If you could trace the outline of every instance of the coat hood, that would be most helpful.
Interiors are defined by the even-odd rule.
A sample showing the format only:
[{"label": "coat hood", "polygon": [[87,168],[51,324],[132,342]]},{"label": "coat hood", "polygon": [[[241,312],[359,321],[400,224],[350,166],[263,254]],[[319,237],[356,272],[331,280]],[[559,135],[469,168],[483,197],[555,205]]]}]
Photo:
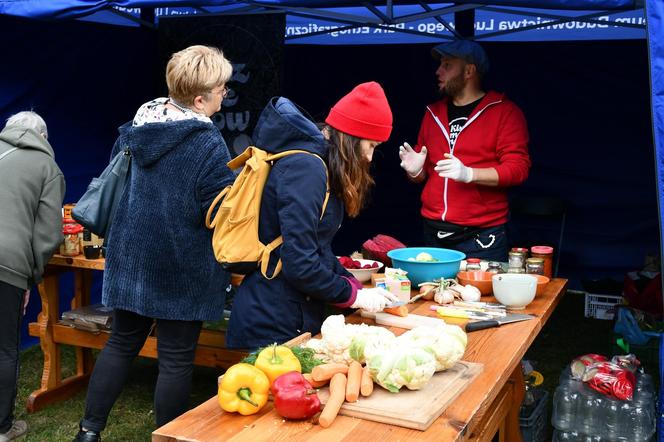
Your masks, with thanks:
[{"label": "coat hood", "polygon": [[321,132],[313,122],[304,116],[293,102],[283,97],[273,97],[268,103],[261,114],[253,134],[254,146],[273,153],[296,149],[303,150],[325,157],[327,153],[327,143]]},{"label": "coat hood", "polygon": [[0,134],[0,140],[20,149],[32,149],[42,151],[54,159],[54,152],[48,141],[39,133],[35,129],[19,126],[11,126],[4,129]]},{"label": "coat hood", "polygon": [[163,156],[178,146],[188,137],[199,131],[210,130],[211,123],[191,119],[189,120],[172,121],[155,123],[149,123],[139,126],[132,126],[132,122],[129,122],[119,128],[122,141],[121,149],[129,149],[132,154],[132,158],[140,167],[147,167],[156,162]]}]

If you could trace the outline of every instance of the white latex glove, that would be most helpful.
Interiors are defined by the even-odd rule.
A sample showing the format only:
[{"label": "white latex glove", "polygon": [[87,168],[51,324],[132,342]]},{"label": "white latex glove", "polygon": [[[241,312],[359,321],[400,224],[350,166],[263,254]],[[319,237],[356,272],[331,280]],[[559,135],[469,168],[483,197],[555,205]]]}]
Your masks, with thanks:
[{"label": "white latex glove", "polygon": [[387,306],[398,300],[397,296],[382,288],[367,288],[358,290],[355,301],[351,306],[351,308],[358,308],[370,312],[378,312],[383,310]]},{"label": "white latex glove", "polygon": [[449,178],[453,180],[466,183],[470,183],[473,179],[473,173],[472,168],[465,166],[458,158],[446,153],[445,155],[446,159],[438,161],[434,169],[442,178]]},{"label": "white latex glove", "polygon": [[409,144],[405,142],[399,149],[399,156],[401,160],[400,166],[412,177],[419,175],[423,168],[427,154],[427,150],[426,146],[422,146],[420,153],[415,152]]}]

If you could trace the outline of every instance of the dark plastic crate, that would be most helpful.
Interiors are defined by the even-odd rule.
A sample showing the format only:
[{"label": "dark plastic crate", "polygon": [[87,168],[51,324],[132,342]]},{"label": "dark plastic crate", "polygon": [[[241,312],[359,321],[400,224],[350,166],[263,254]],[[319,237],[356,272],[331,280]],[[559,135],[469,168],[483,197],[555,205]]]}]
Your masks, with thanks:
[{"label": "dark plastic crate", "polygon": [[541,390],[542,393],[536,403],[535,407],[529,409],[530,413],[528,414],[524,413],[524,409],[522,408],[519,419],[520,425],[520,429],[522,436],[524,442],[547,442],[547,414],[549,393],[545,390]]}]

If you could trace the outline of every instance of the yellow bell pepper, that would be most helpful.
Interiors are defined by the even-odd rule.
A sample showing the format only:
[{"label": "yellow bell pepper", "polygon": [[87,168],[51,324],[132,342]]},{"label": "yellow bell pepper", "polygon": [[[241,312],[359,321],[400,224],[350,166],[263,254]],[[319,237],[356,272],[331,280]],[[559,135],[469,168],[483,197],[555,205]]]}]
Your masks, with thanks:
[{"label": "yellow bell pepper", "polygon": [[238,412],[243,415],[249,415],[257,413],[268,401],[268,395],[270,387],[270,382],[267,376],[259,369],[249,364],[243,363],[239,363],[230,367],[225,373],[219,385],[218,394],[218,400],[222,409],[228,412]]},{"label": "yellow bell pepper", "polygon": [[301,364],[291,349],[285,346],[278,346],[275,344],[262,350],[258,355],[256,359],[255,366],[264,372],[268,376],[271,385],[276,378],[282,374],[293,371],[301,372]]}]

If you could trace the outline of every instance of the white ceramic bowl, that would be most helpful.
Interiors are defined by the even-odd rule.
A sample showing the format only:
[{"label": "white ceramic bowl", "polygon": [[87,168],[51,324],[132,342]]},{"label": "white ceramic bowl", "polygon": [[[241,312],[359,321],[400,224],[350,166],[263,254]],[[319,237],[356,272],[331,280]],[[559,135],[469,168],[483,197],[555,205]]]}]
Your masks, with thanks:
[{"label": "white ceramic bowl", "polygon": [[534,275],[522,274],[514,274],[506,273],[504,274],[497,274],[492,277],[492,283],[493,293],[496,299],[502,304],[511,309],[522,309],[533,301],[536,293],[538,280]]},{"label": "white ceramic bowl", "polygon": [[350,269],[346,268],[353,276],[361,282],[368,282],[371,278],[371,274],[378,272],[384,265],[381,262],[372,260],[364,259],[356,259],[356,261],[359,261],[363,266],[367,264],[377,263],[379,265],[376,267],[365,269]]}]

